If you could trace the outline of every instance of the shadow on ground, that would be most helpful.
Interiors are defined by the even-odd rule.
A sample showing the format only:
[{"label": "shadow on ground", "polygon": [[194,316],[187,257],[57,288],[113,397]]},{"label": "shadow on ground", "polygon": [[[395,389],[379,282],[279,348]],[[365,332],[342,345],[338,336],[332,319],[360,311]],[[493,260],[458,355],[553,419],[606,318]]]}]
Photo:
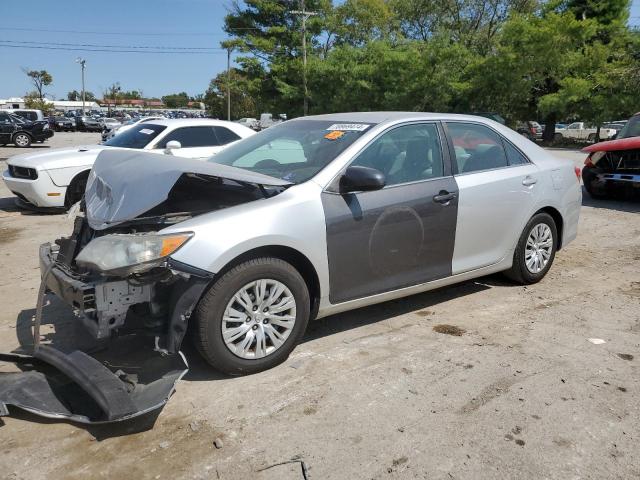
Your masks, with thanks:
[{"label": "shadow on ground", "polygon": [[609,199],[596,199],[590,196],[583,185],[582,190],[582,206],[587,207],[612,210],[629,213],[640,213],[640,189],[635,189],[638,191],[634,194],[628,193],[629,192],[620,191],[616,197]]}]

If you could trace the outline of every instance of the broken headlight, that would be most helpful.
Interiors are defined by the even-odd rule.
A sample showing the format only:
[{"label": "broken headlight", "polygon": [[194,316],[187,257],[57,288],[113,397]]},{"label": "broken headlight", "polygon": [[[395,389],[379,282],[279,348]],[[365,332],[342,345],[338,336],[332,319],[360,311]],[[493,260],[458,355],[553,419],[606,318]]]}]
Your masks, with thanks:
[{"label": "broken headlight", "polygon": [[105,273],[118,274],[122,275],[127,274],[140,273],[162,264],[165,258],[176,251],[194,235],[190,232],[163,235],[159,234],[115,234],[107,235],[93,239],[85,246],[76,258],[76,263],[80,266]]}]

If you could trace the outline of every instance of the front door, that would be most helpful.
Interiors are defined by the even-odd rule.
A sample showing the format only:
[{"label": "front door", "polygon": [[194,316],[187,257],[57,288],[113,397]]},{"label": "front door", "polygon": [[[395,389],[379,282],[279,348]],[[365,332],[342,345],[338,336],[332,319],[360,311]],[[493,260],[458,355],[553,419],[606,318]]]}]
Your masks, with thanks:
[{"label": "front door", "polygon": [[330,301],[334,304],[423,283],[450,275],[455,237],[457,202],[457,185],[451,173],[447,150],[442,148],[443,132],[437,123],[414,123],[396,127],[382,134],[363,150],[351,164],[375,168],[385,174],[386,186],[381,190],[340,195],[332,185],[321,196],[326,219],[329,272],[330,276]]}]

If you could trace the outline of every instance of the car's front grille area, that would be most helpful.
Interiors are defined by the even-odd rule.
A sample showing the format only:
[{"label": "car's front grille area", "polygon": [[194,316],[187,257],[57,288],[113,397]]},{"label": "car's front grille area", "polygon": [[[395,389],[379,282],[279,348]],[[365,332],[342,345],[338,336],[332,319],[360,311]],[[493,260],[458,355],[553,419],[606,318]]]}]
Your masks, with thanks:
[{"label": "car's front grille area", "polygon": [[9,165],[9,172],[12,177],[25,179],[29,179],[34,180],[38,178],[38,173],[36,169],[11,165]]}]

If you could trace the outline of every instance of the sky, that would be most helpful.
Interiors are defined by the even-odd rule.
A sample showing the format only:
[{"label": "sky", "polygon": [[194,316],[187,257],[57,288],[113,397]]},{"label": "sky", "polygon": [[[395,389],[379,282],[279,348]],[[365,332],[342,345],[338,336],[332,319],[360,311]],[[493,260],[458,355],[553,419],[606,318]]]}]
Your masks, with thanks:
[{"label": "sky", "polygon": [[0,98],[20,96],[33,89],[21,68],[44,69],[53,75],[53,84],[44,90],[58,99],[66,97],[68,91],[81,89],[81,66],[74,61],[79,55],[86,60],[85,81],[87,90],[101,97],[104,90],[114,82],[120,82],[123,90],[142,90],[147,97],[164,95],[184,91],[191,95],[205,92],[210,80],[218,73],[226,70],[227,54],[224,50],[190,53],[181,52],[163,53],[122,53],[77,51],[24,48],[7,47],[8,42],[33,42],[32,46],[45,46],[61,48],[81,48],[54,44],[83,44],[137,47],[142,46],[220,48],[220,41],[227,38],[221,27],[231,0],[38,0],[20,1],[0,0]]},{"label": "sky", "polygon": [[[81,90],[81,67],[75,61],[79,55],[86,60],[85,80],[87,89],[100,98],[105,89],[114,82],[119,82],[123,90],[142,90],[147,98],[185,91],[192,96],[205,91],[211,79],[226,68],[226,51],[219,49],[220,43],[226,36],[222,29],[224,18],[231,0],[34,0],[22,1],[0,0],[0,98],[22,96],[33,88],[21,68],[46,70],[53,75],[53,84],[45,90],[56,99],[66,98],[67,91]],[[75,47],[65,44],[76,44],[121,46],[120,50],[151,50],[138,47],[209,48],[217,50],[162,53],[96,52],[64,50]],[[640,0],[632,0],[630,24],[640,26]],[[30,42],[32,47],[52,47],[61,49],[23,48]]]}]

